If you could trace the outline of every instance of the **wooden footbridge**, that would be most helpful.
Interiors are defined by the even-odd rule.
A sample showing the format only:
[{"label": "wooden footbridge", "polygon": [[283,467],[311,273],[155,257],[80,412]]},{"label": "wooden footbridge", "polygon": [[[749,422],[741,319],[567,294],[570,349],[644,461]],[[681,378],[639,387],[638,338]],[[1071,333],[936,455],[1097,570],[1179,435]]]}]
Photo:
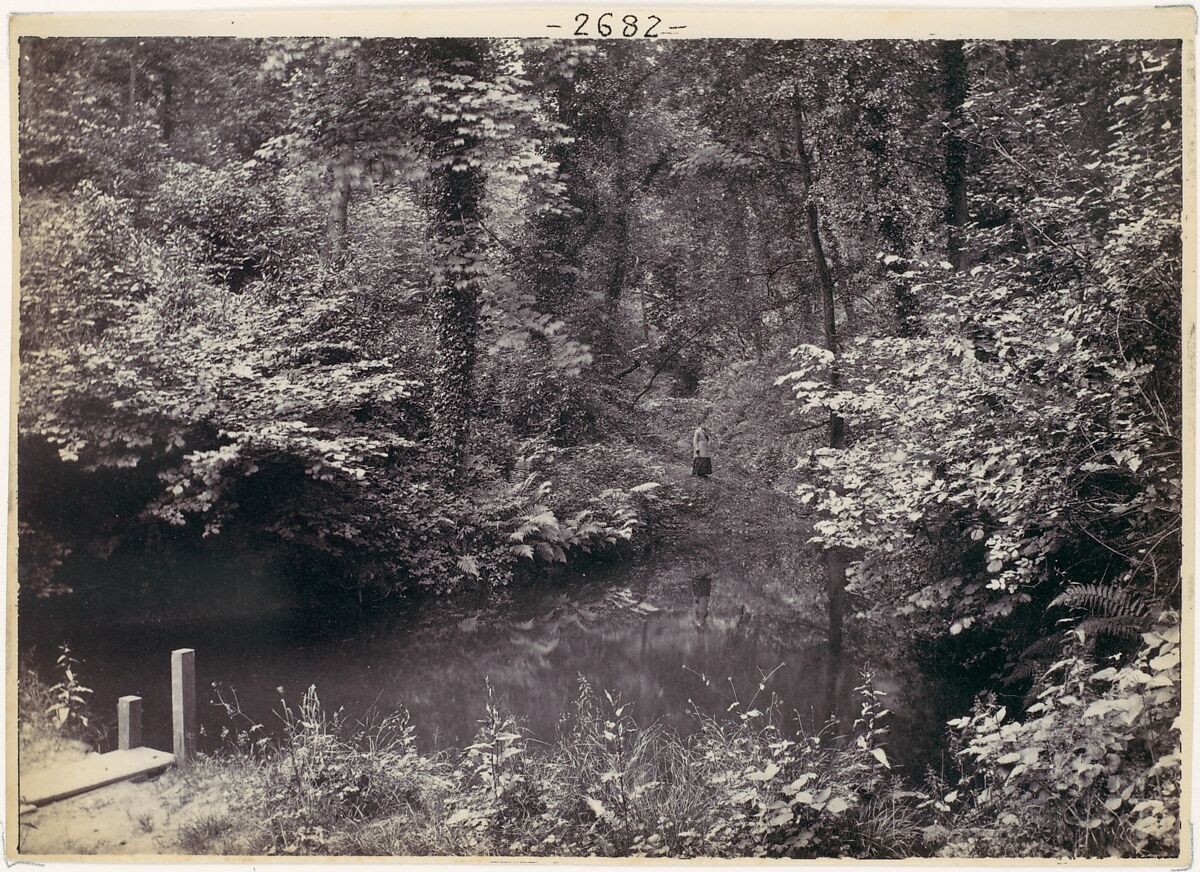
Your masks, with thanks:
[{"label": "wooden footbridge", "polygon": [[118,749],[107,753],[89,755],[69,765],[27,770],[18,765],[18,790],[21,813],[31,812],[44,805],[94,790],[118,782],[159,773],[172,765],[184,766],[193,758],[196,730],[195,651],[184,647],[171,652],[171,675],[173,752],[156,750],[142,745],[142,697],[125,695],[118,700]]}]

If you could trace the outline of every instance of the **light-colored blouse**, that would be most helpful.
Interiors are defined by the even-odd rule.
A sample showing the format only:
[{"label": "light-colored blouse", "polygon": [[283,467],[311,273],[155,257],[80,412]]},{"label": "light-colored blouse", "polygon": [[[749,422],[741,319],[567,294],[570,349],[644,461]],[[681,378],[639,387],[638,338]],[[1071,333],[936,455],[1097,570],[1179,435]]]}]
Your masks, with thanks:
[{"label": "light-colored blouse", "polygon": [[694,431],[693,440],[694,456],[705,457],[711,457],[710,442],[710,438],[708,433],[704,427],[700,426]]}]

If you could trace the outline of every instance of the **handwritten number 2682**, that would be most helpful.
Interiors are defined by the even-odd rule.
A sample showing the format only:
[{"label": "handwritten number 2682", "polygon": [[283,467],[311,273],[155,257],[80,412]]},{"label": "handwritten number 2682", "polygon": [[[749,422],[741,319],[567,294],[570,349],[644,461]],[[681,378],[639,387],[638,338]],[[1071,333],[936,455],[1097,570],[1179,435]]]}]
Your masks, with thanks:
[{"label": "handwritten number 2682", "polygon": [[[637,16],[630,14],[624,16],[621,20],[621,37],[632,38],[638,36],[639,30],[639,22]],[[613,25],[610,21],[615,13],[608,12],[601,15],[596,19],[595,25],[597,34],[602,37],[607,37],[613,34]],[[586,29],[589,19],[589,15],[585,13],[578,13],[573,20],[579,23],[573,34],[579,36],[590,36]],[[661,19],[655,15],[646,16],[650,24],[641,35],[645,38],[653,38],[658,36],[654,29],[661,23]]]}]

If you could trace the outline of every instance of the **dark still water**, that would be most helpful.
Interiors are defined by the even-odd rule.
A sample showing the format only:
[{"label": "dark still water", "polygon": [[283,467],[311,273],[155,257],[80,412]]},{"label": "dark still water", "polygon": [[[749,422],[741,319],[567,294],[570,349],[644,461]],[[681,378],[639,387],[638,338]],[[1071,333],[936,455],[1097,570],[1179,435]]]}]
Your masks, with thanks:
[{"label": "dark still water", "polygon": [[[292,706],[311,683],[329,711],[340,708],[352,719],[406,707],[427,750],[469,744],[486,702],[485,679],[536,738],[549,739],[574,699],[581,675],[596,689],[619,693],[641,724],[662,720],[685,734],[696,727],[692,708],[722,717],[735,699],[764,709],[774,693],[783,713],[815,731],[831,717],[840,717],[848,732],[861,704],[853,690],[869,665],[892,713],[889,756],[911,771],[938,762],[938,750],[949,701],[885,640],[857,639],[851,631],[842,655],[831,656],[824,642],[825,600],[819,576],[791,533],[753,531],[725,537],[719,546],[693,542],[661,549],[635,562],[576,574],[543,589],[502,592],[485,602],[433,601],[409,608],[368,606],[361,615],[313,619],[285,609],[257,618],[205,618],[203,604],[188,616],[166,620],[147,610],[121,622],[36,604],[20,612],[20,643],[44,677],[51,678],[57,643],[70,642],[82,682],[93,689],[92,712],[112,725],[108,743],[115,744],[116,698],[127,693],[144,697],[144,743],[170,749],[169,651],[182,646],[196,649],[201,750],[216,748],[226,716],[215,701],[214,682],[228,701],[235,690],[243,712],[272,730],[278,726],[279,686]],[[692,594],[692,578],[711,572],[711,595],[706,622],[700,627]],[[754,696],[766,674],[766,691]]]}]

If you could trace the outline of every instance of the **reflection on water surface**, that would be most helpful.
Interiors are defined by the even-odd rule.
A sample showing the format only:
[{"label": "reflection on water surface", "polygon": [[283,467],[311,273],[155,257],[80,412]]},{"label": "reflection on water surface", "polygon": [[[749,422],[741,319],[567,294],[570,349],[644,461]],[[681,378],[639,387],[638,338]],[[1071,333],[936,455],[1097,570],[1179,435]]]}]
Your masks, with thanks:
[{"label": "reflection on water surface", "polygon": [[[927,761],[938,740],[943,709],[914,669],[876,641],[852,643],[835,659],[825,649],[822,586],[796,537],[794,548],[783,535],[726,537],[719,545],[700,543],[568,578],[548,589],[509,592],[468,606],[438,600],[407,609],[376,610],[365,617],[304,621],[287,618],[247,622],[193,620],[171,625],[149,622],[113,630],[44,615],[22,624],[22,647],[35,643],[47,676],[57,641],[70,640],[99,713],[115,712],[117,696],[136,692],[145,698],[145,740],[156,747],[170,747],[168,652],[175,647],[195,647],[202,702],[216,682],[228,698],[233,688],[244,712],[270,727],[277,723],[278,685],[293,702],[309,684],[315,684],[324,703],[353,717],[407,707],[427,749],[468,744],[485,705],[485,679],[537,738],[549,739],[577,692],[579,678],[623,697],[640,723],[662,720],[684,734],[695,728],[693,709],[709,714],[724,714],[735,701],[764,709],[773,693],[783,713],[814,731],[835,715],[849,728],[859,709],[853,690],[868,661],[894,715],[890,757],[901,762]],[[202,706],[203,746],[214,747],[225,719],[220,707]],[[696,579],[708,573],[706,613],[700,616]]]}]

